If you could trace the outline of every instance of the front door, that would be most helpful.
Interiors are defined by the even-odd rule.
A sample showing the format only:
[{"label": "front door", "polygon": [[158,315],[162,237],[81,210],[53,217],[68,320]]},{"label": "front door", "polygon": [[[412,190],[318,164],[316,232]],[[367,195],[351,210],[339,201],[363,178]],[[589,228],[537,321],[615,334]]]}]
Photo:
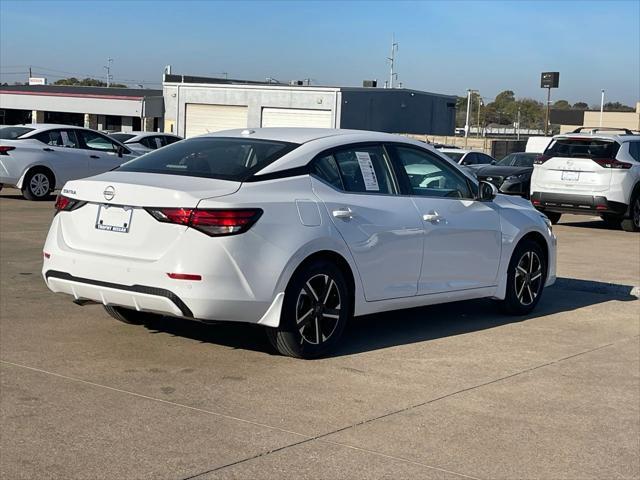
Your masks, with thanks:
[{"label": "front door", "polygon": [[457,291],[496,285],[501,249],[500,215],[492,202],[482,202],[475,200],[467,180],[456,168],[433,153],[419,148],[395,146],[393,150],[407,177],[416,207],[422,219],[424,231],[424,252],[417,294],[427,294]]},{"label": "front door", "polygon": [[118,151],[119,145],[104,135],[88,130],[77,130],[82,142],[82,147],[85,151],[88,158],[88,175],[90,176],[109,171],[132,158],[128,158],[125,156],[119,156]]},{"label": "front door", "polygon": [[410,197],[398,195],[398,185],[391,168],[389,158],[382,146],[369,144],[351,146],[335,150],[315,160],[312,166],[312,184],[315,193],[323,202],[335,226],[347,245],[355,261],[367,301],[373,301],[412,296],[416,294],[422,256],[423,238],[423,228],[420,218]]}]

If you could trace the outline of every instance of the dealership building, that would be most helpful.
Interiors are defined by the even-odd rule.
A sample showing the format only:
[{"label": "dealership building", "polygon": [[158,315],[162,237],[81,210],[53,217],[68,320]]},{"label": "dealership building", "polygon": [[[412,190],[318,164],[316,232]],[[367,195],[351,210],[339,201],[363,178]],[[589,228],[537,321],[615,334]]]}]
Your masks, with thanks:
[{"label": "dealership building", "polygon": [[302,85],[298,81],[294,84],[279,84],[164,74],[163,93],[165,105],[164,130],[186,137],[232,128],[285,127],[338,128],[370,130],[401,133],[429,133],[437,135],[449,135],[454,133],[456,97],[406,89],[384,89],[372,87],[326,87]]},{"label": "dealership building", "polygon": [[163,122],[164,102],[161,90],[73,86],[39,85],[14,85],[12,86],[0,86],[0,124],[37,123],[57,123],[80,126],[99,130],[118,131],[156,131],[162,128]]},{"label": "dealership building", "polygon": [[186,137],[233,128],[288,127],[342,128],[413,134],[453,135],[455,127],[455,111],[456,97],[402,88],[375,88],[375,82],[364,82],[371,86],[355,87],[331,87],[304,85],[302,81],[287,84],[189,76],[165,73],[162,90],[73,86],[31,85],[0,86],[0,124],[34,123],[60,123],[110,131],[127,131],[138,130],[171,132]]}]

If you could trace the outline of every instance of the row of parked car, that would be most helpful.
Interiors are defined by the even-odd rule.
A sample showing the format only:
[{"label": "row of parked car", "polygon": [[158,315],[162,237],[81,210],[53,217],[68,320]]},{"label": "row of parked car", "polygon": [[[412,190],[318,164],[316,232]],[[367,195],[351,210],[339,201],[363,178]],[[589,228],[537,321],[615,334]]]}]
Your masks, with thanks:
[{"label": "row of parked car", "polygon": [[483,153],[437,146],[440,151],[473,172],[478,179],[494,184],[501,193],[521,196],[528,199],[555,224],[559,221],[563,213],[598,215],[609,225],[628,231],[640,231],[640,135],[627,129],[593,128],[582,127],[572,132],[555,136],[541,153],[527,152],[509,154],[499,161]]},{"label": "row of parked car", "polygon": [[[557,223],[563,213],[596,214],[613,227],[619,225],[625,230],[636,231],[640,229],[640,136],[623,129],[582,128],[571,133],[555,136],[542,153],[530,152],[512,153],[499,160],[479,151],[465,150],[445,145],[432,146],[469,171],[480,180],[490,182],[502,193],[527,198],[553,222]],[[18,187],[28,200],[44,199],[53,191],[61,188],[69,180],[91,176],[110,170],[136,157],[179,141],[180,137],[168,133],[146,132],[118,132],[106,134],[85,128],[52,124],[8,126],[0,128],[0,190],[3,184]]]},{"label": "row of parked car", "polygon": [[174,134],[151,132],[118,132],[107,134],[89,129],[66,125],[50,124],[25,125],[7,126],[0,128],[0,189],[5,185],[17,187],[22,191],[24,197],[30,200],[46,199],[52,191],[61,189],[67,181],[99,174],[112,169],[136,157],[182,139]]}]

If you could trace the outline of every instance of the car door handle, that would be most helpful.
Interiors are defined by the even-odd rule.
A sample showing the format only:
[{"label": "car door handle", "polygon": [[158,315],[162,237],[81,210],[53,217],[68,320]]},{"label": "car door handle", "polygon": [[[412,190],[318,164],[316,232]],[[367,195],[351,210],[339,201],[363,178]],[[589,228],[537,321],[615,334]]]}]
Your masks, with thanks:
[{"label": "car door handle", "polygon": [[48,148],[43,148],[43,151],[51,152],[55,151],[51,148],[46,147]]},{"label": "car door handle", "polygon": [[353,217],[352,209],[344,207],[346,208],[342,208],[334,210],[333,211],[332,213],[335,218],[338,218],[349,219]]},{"label": "car door handle", "polygon": [[432,211],[432,212],[423,215],[423,219],[425,222],[429,222],[433,224],[437,224],[446,219],[443,218],[445,217],[440,216],[436,211]]},{"label": "car door handle", "polygon": [[97,159],[101,158],[97,155],[90,155],[90,158]]}]

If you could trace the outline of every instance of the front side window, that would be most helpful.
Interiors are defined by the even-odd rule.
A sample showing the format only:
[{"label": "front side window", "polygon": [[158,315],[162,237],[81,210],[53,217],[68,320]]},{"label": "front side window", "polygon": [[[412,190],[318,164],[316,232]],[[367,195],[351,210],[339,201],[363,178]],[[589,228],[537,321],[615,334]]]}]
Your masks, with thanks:
[{"label": "front side window", "polygon": [[407,147],[396,146],[397,155],[409,179],[413,194],[418,196],[464,198],[469,199],[474,198],[463,175],[455,171],[442,160],[429,152]]},{"label": "front side window", "polygon": [[245,181],[257,172],[299,146],[291,143],[244,138],[202,137],[170,145],[165,148],[155,150],[122,165],[118,170],[127,171],[179,175],[213,178],[237,181]]},{"label": "front side window", "polygon": [[395,194],[397,191],[391,170],[390,162],[381,146],[357,146],[333,152],[333,157],[338,167],[345,191],[357,193]]},{"label": "front side window", "polygon": [[86,148],[92,150],[112,152],[116,152],[118,149],[118,145],[106,137],[96,132],[88,131],[80,131],[79,133],[82,138]]},{"label": "front side window", "polygon": [[72,148],[78,148],[78,143],[75,132],[72,130],[49,130],[37,134],[31,137],[41,142],[46,145],[50,146]]},{"label": "front side window", "polygon": [[476,156],[476,163],[479,164],[490,164],[493,162],[493,158],[487,155],[481,154],[475,154]]}]

